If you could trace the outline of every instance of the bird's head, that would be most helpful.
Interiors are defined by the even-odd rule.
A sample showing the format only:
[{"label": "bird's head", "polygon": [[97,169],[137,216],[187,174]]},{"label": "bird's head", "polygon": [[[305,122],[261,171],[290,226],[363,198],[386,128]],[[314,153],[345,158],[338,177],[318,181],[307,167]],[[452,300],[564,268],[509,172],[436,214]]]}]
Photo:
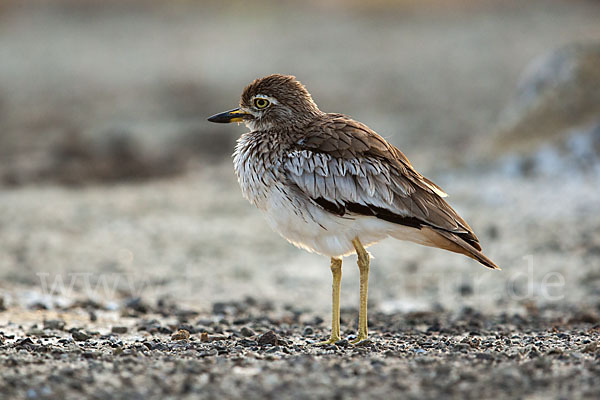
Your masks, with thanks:
[{"label": "bird's head", "polygon": [[321,112],[304,86],[293,76],[274,74],[266,77],[257,79],[247,86],[242,93],[239,108],[211,116],[208,120],[216,123],[244,122],[250,130],[267,130],[274,126],[281,127],[293,125],[301,125],[321,114]]}]

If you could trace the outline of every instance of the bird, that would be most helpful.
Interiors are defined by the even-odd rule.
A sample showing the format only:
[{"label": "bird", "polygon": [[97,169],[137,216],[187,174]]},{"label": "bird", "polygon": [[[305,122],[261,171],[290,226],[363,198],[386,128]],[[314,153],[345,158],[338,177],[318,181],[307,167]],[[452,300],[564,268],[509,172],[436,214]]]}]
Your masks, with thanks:
[{"label": "bird", "polygon": [[332,325],[330,338],[319,344],[334,344],[340,341],[340,294],[343,257],[356,254],[359,271],[359,314],[357,335],[351,343],[356,344],[368,339],[367,313],[368,283],[371,256],[366,248],[388,237],[438,248],[465,255],[492,269],[501,269],[482,253],[479,241],[472,229],[445,200],[447,194],[437,185],[416,171],[403,153],[366,125],[343,114],[322,112],[304,85],[292,75],[273,74],[255,80],[245,87],[237,108],[211,116],[207,120],[216,123],[244,123],[249,130],[238,138],[233,155],[234,168],[243,196],[263,213],[271,228],[292,244],[308,251],[329,257],[332,276]]}]

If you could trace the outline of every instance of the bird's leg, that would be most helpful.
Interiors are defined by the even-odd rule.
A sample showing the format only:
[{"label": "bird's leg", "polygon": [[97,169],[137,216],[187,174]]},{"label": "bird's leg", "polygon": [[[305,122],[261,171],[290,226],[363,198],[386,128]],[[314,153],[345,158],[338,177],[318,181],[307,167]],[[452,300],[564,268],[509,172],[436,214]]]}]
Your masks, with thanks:
[{"label": "bird's leg", "polygon": [[357,338],[351,342],[355,344],[368,338],[367,317],[368,281],[370,257],[369,253],[365,250],[357,236],[353,241],[354,246],[357,254],[357,259],[360,275],[360,298],[359,321]]},{"label": "bird's leg", "polygon": [[332,258],[330,267],[332,272],[333,279],[332,290],[332,325],[331,336],[328,340],[318,343],[320,345],[332,344],[337,342],[341,339],[340,334],[340,300],[341,278],[342,273],[341,269],[342,265],[342,259]]}]

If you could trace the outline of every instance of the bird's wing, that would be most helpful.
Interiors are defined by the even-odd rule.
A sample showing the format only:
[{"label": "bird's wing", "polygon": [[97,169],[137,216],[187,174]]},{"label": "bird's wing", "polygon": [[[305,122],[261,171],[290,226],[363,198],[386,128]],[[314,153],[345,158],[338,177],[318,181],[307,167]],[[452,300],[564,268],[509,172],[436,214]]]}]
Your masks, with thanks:
[{"label": "bird's wing", "polygon": [[457,235],[476,249],[480,250],[477,238],[466,222],[446,203],[444,191],[416,171],[402,152],[366,126],[345,116],[331,114],[307,127],[304,134],[287,156],[284,165],[288,181],[298,186],[307,196],[326,210],[339,215],[350,213],[372,216],[392,222],[417,228],[428,227],[442,230]]}]

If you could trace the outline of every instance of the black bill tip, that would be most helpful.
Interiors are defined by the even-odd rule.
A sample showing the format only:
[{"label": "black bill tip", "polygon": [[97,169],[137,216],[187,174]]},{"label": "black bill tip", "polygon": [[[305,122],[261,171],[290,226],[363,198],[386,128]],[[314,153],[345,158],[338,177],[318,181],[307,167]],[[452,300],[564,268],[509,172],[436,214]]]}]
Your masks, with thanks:
[{"label": "black bill tip", "polygon": [[246,116],[250,115],[238,108],[214,115],[208,118],[208,121],[216,123],[242,122]]}]

